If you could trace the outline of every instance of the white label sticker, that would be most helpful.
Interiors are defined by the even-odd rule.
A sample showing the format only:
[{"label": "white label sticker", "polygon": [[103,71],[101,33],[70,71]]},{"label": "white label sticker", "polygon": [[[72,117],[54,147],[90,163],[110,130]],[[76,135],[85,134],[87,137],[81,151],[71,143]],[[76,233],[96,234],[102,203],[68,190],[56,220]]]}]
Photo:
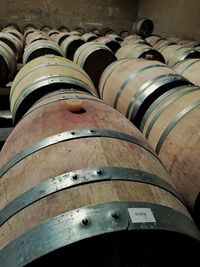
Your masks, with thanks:
[{"label": "white label sticker", "polygon": [[154,216],[150,208],[128,208],[128,210],[132,223],[155,223],[156,221]]}]

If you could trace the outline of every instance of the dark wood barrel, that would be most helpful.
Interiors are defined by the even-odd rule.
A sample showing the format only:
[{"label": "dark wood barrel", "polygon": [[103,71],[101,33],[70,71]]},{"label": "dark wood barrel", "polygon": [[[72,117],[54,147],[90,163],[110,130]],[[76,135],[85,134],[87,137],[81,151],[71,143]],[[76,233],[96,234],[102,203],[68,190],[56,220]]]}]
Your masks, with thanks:
[{"label": "dark wood barrel", "polygon": [[191,209],[193,209],[195,202],[200,191],[200,166],[199,162],[200,154],[200,144],[199,140],[200,124],[199,116],[200,108],[200,88],[193,86],[184,86],[179,88],[175,88],[169,92],[166,92],[151,105],[144,115],[140,128],[167,168],[171,175],[178,190],[182,195],[187,206]]},{"label": "dark wood barrel", "polygon": [[89,42],[85,44],[84,44],[76,50],[74,57],[74,62],[81,66],[84,69],[91,79],[96,87],[98,87],[99,81],[102,74],[106,67],[116,60],[116,58],[112,51],[106,46],[100,43],[96,42]]},{"label": "dark wood barrel", "polygon": [[17,67],[16,57],[14,53],[10,47],[5,43],[2,41],[0,41],[0,85],[5,85],[10,81],[11,81],[16,73]]},{"label": "dark wood barrel", "polygon": [[[186,263],[194,266],[193,261],[197,260],[197,251],[200,241],[200,234],[172,183],[171,178],[140,132],[121,114],[95,97],[79,92],[66,92],[62,91],[46,96],[37,103],[23,118],[14,129],[8,138],[3,148],[0,158],[0,226],[0,261],[3,267],[25,266],[29,264],[33,266],[42,266],[44,262],[48,266],[56,265],[63,266],[62,259],[73,260],[74,266],[102,267],[131,266],[169,267],[173,256],[173,262],[182,266]],[[88,249],[91,255],[88,256]]]},{"label": "dark wood barrel", "polygon": [[154,24],[152,20],[150,19],[144,18],[140,18],[136,20],[133,24],[132,29],[134,33],[143,36],[141,37],[146,37],[152,34],[154,29]]},{"label": "dark wood barrel", "polygon": [[115,62],[107,67],[103,73],[99,85],[99,94],[101,99],[121,112],[138,127],[145,112],[152,103],[161,95],[165,92],[179,85],[192,84],[187,79],[183,77],[163,63],[141,59],[123,59]]},{"label": "dark wood barrel", "polygon": [[154,49],[149,45],[146,43],[138,43],[134,44],[130,43],[121,47],[116,53],[116,55],[117,59],[132,58],[144,58],[148,59],[155,60],[165,63],[165,60],[163,56],[160,52],[155,49]]},{"label": "dark wood barrel", "polygon": [[62,41],[61,46],[64,52],[65,56],[65,57],[73,61],[74,55],[77,49],[82,45],[86,43],[86,42],[83,37],[75,35],[72,35],[68,37]]},{"label": "dark wood barrel", "polygon": [[26,46],[25,49],[23,56],[23,64],[25,64],[34,59],[41,56],[49,54],[55,55],[59,56],[64,57],[65,55],[62,49],[59,45],[54,42],[50,40],[38,40]]},{"label": "dark wood barrel", "polygon": [[160,49],[157,50],[164,56],[166,64],[167,64],[171,67],[172,67],[177,63],[185,59],[194,58],[200,58],[200,51],[197,51],[195,48],[191,47],[184,46],[178,45],[171,45],[169,46],[160,48]]},{"label": "dark wood barrel", "polygon": [[111,50],[114,54],[119,50],[121,46],[119,42],[116,40],[110,37],[99,37],[96,41],[105,45],[109,48],[111,49]]},{"label": "dark wood barrel", "polygon": [[42,56],[35,59],[26,64],[18,73],[15,78],[12,84],[10,95],[10,103],[13,120],[16,123],[24,114],[31,106],[36,101],[41,97],[49,92],[54,91],[61,88],[78,88],[83,90],[88,91],[95,95],[97,94],[92,82],[86,73],[77,65],[71,61],[61,57],[52,55],[45,55],[47,56]]},{"label": "dark wood barrel", "polygon": [[200,64],[200,59],[187,59],[183,60],[174,65],[173,68],[175,70],[181,75],[185,77],[189,80],[194,84],[200,86],[200,78],[199,74]]}]

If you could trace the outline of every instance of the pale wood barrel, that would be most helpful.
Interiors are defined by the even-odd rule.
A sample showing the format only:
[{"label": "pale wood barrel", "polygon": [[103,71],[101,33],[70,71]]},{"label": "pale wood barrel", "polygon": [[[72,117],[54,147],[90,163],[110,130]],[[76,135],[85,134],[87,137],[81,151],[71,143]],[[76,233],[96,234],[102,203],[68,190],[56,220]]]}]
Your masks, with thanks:
[{"label": "pale wood barrel", "polygon": [[106,36],[111,38],[119,42],[119,43],[123,42],[124,39],[122,39],[124,38],[119,35],[114,33],[112,34],[107,34]]},{"label": "pale wood barrel", "polygon": [[[167,255],[173,256],[173,262],[181,264],[186,262],[192,264],[196,259],[196,251],[200,241],[200,234],[183,203],[173,186],[171,178],[159,160],[148,146],[142,134],[121,114],[98,99],[80,92],[69,92],[61,91],[41,99],[24,117],[11,133],[3,148],[0,159],[0,208],[1,212],[0,221],[0,261],[3,267],[24,266],[29,263],[39,267],[44,259],[47,265],[61,265],[64,256],[76,258],[74,266],[108,266],[112,267],[121,266],[133,266],[137,262],[144,266],[169,266],[168,257],[164,260],[168,265],[163,265],[163,257],[167,251]],[[71,110],[73,102],[80,101],[80,110],[75,112]],[[88,248],[92,253],[88,258]],[[109,249],[110,257],[107,252],[107,244]],[[144,256],[137,258],[138,253]],[[101,257],[97,257],[101,251]]]},{"label": "pale wood barrel", "polygon": [[169,46],[160,48],[160,49],[157,50],[164,56],[166,64],[167,64],[171,67],[173,67],[176,63],[185,59],[194,58],[200,58],[200,52],[195,49],[191,47],[176,45],[171,45]]},{"label": "pale wood barrel", "polygon": [[21,32],[16,29],[12,27],[7,27],[5,28],[1,31],[6,32],[7,32],[12,34],[16,37],[21,40],[24,45],[24,40],[25,42],[24,37],[24,36]]},{"label": "pale wood barrel", "polygon": [[154,49],[158,50],[171,45],[174,45],[175,43],[170,41],[166,39],[162,39],[158,41],[153,47]]},{"label": "pale wood barrel", "polygon": [[97,88],[98,87],[100,78],[102,74],[106,67],[116,60],[117,60],[115,56],[111,50],[106,46],[100,43],[96,42],[89,42],[85,44],[84,44],[76,50],[74,57],[74,62],[81,66],[84,69],[91,79],[96,87]]},{"label": "pale wood barrel", "polygon": [[13,121],[17,122],[25,112],[29,109],[31,105],[41,97],[49,92],[54,91],[60,88],[78,88],[83,90],[88,91],[95,95],[96,95],[96,90],[92,82],[86,73],[77,65],[71,61],[64,58],[52,55],[45,55],[37,58],[24,65],[24,66],[18,73],[13,81],[10,93],[10,104]]},{"label": "pale wood barrel", "polygon": [[158,35],[152,35],[145,38],[145,39],[153,48],[154,46],[157,42],[158,42],[162,40],[166,40],[166,38],[164,38]]},{"label": "pale wood barrel", "polygon": [[70,32],[69,28],[64,25],[60,25],[58,28],[59,31],[62,32]]},{"label": "pale wood barrel", "polygon": [[[66,58],[67,58],[73,61],[74,55],[77,49],[82,45],[86,43],[86,42],[83,37],[75,35],[72,35],[68,37],[62,41],[61,46],[64,52]],[[60,38],[59,36],[58,38]]]},{"label": "pale wood barrel", "polygon": [[70,31],[70,35],[76,35],[81,36],[82,34],[78,31],[76,30],[72,30],[74,31]]},{"label": "pale wood barrel", "polygon": [[123,28],[119,28],[115,31],[116,33],[117,34],[122,37],[124,38],[125,37],[129,35],[129,31],[127,29]]},{"label": "pale wood barrel", "polygon": [[141,59],[125,59],[114,62],[106,68],[101,77],[99,87],[99,94],[101,99],[118,110],[123,114],[137,126],[139,126],[144,113],[153,102],[157,98],[165,92],[179,85],[191,83],[187,79],[183,77],[163,63]]},{"label": "pale wood barrel", "polygon": [[32,43],[36,41],[43,40],[51,40],[51,38],[47,35],[48,34],[42,31],[34,30],[36,31],[30,32],[28,35],[27,34],[25,39],[26,45],[30,45]]},{"label": "pale wood barrel", "polygon": [[31,43],[25,47],[25,50],[23,56],[23,64],[25,64],[34,59],[38,57],[43,56],[49,54],[56,55],[61,57],[65,57],[65,55],[62,48],[57,44],[54,42],[50,40],[38,40],[36,41]]},{"label": "pale wood barrel", "polygon": [[85,29],[79,26],[75,26],[72,30],[73,31],[77,31],[82,35],[85,33]]},{"label": "pale wood barrel", "polygon": [[110,37],[106,37],[106,36],[104,37],[100,37],[97,39],[95,40],[99,43],[101,43],[105,45],[109,48],[110,48],[113,53],[115,54],[120,48],[121,47],[120,43],[116,40]]},{"label": "pale wood barrel", "polygon": [[199,162],[200,154],[200,144],[199,140],[200,124],[199,116],[200,108],[200,88],[193,86],[185,86],[181,87],[178,87],[164,94],[151,105],[144,115],[140,128],[156,152],[167,168],[171,175],[178,190],[182,195],[187,206],[191,209],[193,209],[195,202],[200,191],[200,166]]},{"label": "pale wood barrel", "polygon": [[16,57],[13,51],[7,44],[2,41],[0,41],[0,85],[5,85],[10,81],[11,81],[16,73],[17,67]]},{"label": "pale wood barrel", "polygon": [[181,61],[174,65],[173,68],[174,69],[181,75],[185,77],[189,80],[194,84],[200,86],[200,79],[199,75],[200,63],[200,59],[188,59]]},{"label": "pale wood barrel", "polygon": [[88,32],[90,33],[86,33],[82,35],[82,38],[87,42],[93,41],[97,39],[98,37],[96,34],[92,33]]},{"label": "pale wood barrel", "polygon": [[144,43],[139,43],[133,44],[131,43],[121,47],[116,53],[116,55],[117,59],[132,58],[149,58],[152,60],[156,60],[165,63],[165,60],[162,54],[158,51],[154,49],[149,45]]},{"label": "pale wood barrel", "polygon": [[62,32],[56,35],[51,36],[51,37],[53,40],[54,41],[59,45],[62,46],[62,42],[71,35],[70,34],[69,32]]},{"label": "pale wood barrel", "polygon": [[136,34],[140,35],[144,37],[146,37],[152,34],[152,33],[154,29],[154,24],[152,20],[144,18],[140,18],[138,19],[133,23],[132,28],[133,32]]},{"label": "pale wood barrel", "polygon": [[8,45],[13,51],[16,57],[16,59],[20,59],[22,56],[23,52],[23,48],[24,46],[21,40],[12,34],[7,32],[0,32],[0,41],[2,41]]}]

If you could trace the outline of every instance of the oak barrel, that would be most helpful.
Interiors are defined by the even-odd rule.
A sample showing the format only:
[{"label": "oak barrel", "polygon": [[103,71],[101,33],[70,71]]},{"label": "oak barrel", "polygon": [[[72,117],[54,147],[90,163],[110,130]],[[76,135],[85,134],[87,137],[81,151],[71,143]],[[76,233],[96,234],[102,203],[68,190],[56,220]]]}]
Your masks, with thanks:
[{"label": "oak barrel", "polygon": [[110,37],[102,36],[104,37],[99,37],[96,41],[105,45],[109,48],[111,49],[111,50],[114,54],[119,50],[121,46],[119,42],[116,40]]},{"label": "oak barrel", "polygon": [[82,37],[86,42],[88,42],[96,40],[98,37],[99,36],[93,33],[88,32],[88,33],[83,34]]},{"label": "oak barrel", "polygon": [[146,37],[152,34],[152,33],[154,29],[154,24],[152,20],[151,19],[143,18],[139,18],[133,23],[132,28],[133,32],[137,34],[143,36],[141,37]]},{"label": "oak barrel", "polygon": [[[162,164],[148,145],[140,132],[121,114],[98,99],[82,92],[68,92],[62,91],[44,97],[28,112],[12,131],[3,148],[0,159],[0,211],[1,224],[0,231],[0,261],[3,267],[24,266],[28,264],[32,266],[41,266],[44,261],[47,266],[55,265],[64,266],[61,261],[65,258],[74,259],[73,266],[107,266],[111,267],[122,266],[170,266],[171,259],[168,255],[173,256],[173,263],[178,263],[182,266],[186,263],[193,264],[200,240],[200,234],[192,220],[180,197],[174,188],[171,179]],[[73,111],[73,105],[78,103],[80,110]],[[162,260],[168,250],[166,260]],[[88,257],[88,250],[92,253]]]},{"label": "oak barrel", "polygon": [[153,102],[157,98],[165,92],[179,85],[186,84],[190,84],[190,82],[185,78],[181,76],[175,71],[171,69],[166,65],[157,61],[151,61],[143,59],[125,59],[123,60],[119,60],[108,66],[103,73],[100,80],[99,89],[99,94],[101,99],[118,110],[123,114],[137,126],[139,126],[140,122],[143,117],[143,115],[147,109]]},{"label": "oak barrel", "polygon": [[134,44],[130,43],[121,47],[116,53],[116,55],[117,59],[130,58],[149,58],[152,60],[156,60],[165,63],[165,60],[162,54],[158,51],[154,49],[149,45],[146,43],[136,43]]},{"label": "oak barrel", "polygon": [[181,61],[174,65],[173,68],[174,69],[181,75],[185,77],[189,80],[194,84],[200,86],[200,79],[199,75],[200,63],[200,59],[188,59]]},{"label": "oak barrel", "polygon": [[[74,55],[77,49],[86,42],[83,37],[75,35],[72,35],[68,37],[62,41],[61,46],[64,52],[66,58],[67,58],[73,61]],[[60,38],[59,35],[58,38]]]},{"label": "oak barrel", "polygon": [[21,40],[12,34],[7,32],[0,32],[0,41],[2,41],[8,45],[13,51],[16,57],[16,59],[21,58],[23,53],[23,48],[24,46]]},{"label": "oak barrel", "polygon": [[105,45],[102,44],[97,42],[89,42],[84,44],[76,50],[74,57],[74,62],[81,66],[84,69],[91,79],[96,87],[98,87],[99,81],[102,74],[106,67],[110,64],[116,60],[116,58],[112,51]]},{"label": "oak barrel", "polygon": [[25,64],[34,59],[38,57],[43,56],[49,54],[56,55],[62,57],[66,56],[65,55],[62,49],[59,45],[54,42],[50,40],[38,40],[26,46],[25,49],[23,56],[23,64]]},{"label": "oak barrel", "polygon": [[176,63],[185,59],[194,58],[200,58],[200,51],[195,50],[195,48],[191,47],[184,46],[178,45],[168,45],[170,46],[163,47],[157,50],[164,56],[166,64],[167,64],[171,67],[173,67]]},{"label": "oak barrel", "polygon": [[10,104],[13,121],[16,122],[19,120],[35,101],[36,101],[42,96],[49,92],[54,91],[60,88],[69,88],[73,87],[88,91],[95,95],[96,91],[92,82],[86,73],[77,65],[71,61],[61,57],[52,55],[45,55],[47,56],[42,56],[35,59],[26,64],[18,73],[13,81],[10,93]]},{"label": "oak barrel", "polygon": [[5,43],[2,41],[0,41],[0,85],[5,85],[10,81],[11,81],[16,73],[17,66],[16,57],[14,53],[10,47]]},{"label": "oak barrel", "polygon": [[164,94],[153,103],[146,112],[141,123],[140,128],[170,173],[178,190],[181,194],[188,208],[193,209],[195,202],[200,191],[200,166],[199,162],[200,154],[200,144],[199,140],[200,124],[199,116],[200,108],[200,88],[193,86],[185,86],[181,87],[178,87]]}]

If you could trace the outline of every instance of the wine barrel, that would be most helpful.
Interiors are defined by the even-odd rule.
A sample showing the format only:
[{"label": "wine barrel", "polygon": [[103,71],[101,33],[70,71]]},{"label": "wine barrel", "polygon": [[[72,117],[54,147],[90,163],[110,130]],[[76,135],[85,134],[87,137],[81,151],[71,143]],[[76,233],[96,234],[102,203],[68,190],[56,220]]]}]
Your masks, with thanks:
[{"label": "wine barrel", "polygon": [[139,42],[140,40],[141,43],[146,42],[141,36],[135,35],[130,35],[126,37],[125,36],[123,43],[122,41],[121,46],[124,46],[129,44],[129,42],[134,41],[138,41]]},{"label": "wine barrel", "polygon": [[55,30],[50,30],[47,34],[49,35],[47,36],[51,36],[50,37],[55,34],[59,34],[60,32],[59,31],[54,29]]},{"label": "wine barrel", "polygon": [[187,79],[183,77],[163,63],[141,59],[125,59],[123,60],[119,60],[108,66],[102,74],[99,85],[99,92],[100,98],[108,104],[112,106],[122,113],[138,127],[145,112],[152,103],[161,95],[165,92],[179,85],[192,84]]},{"label": "wine barrel", "polygon": [[51,40],[51,39],[47,34],[47,33],[40,31],[37,30],[37,31],[32,32],[26,36],[26,40],[25,38],[26,45],[30,45],[32,43],[36,41],[43,40]]},{"label": "wine barrel", "polygon": [[144,115],[140,128],[167,168],[171,175],[178,190],[182,195],[187,206],[191,209],[193,208],[198,195],[200,191],[200,166],[199,162],[200,152],[199,134],[200,130],[200,122],[199,118],[200,106],[200,88],[193,86],[184,86],[181,88],[175,88],[169,92],[166,92],[151,105]]},{"label": "wine barrel", "polygon": [[111,50],[114,54],[119,50],[121,46],[119,42],[114,39],[110,37],[99,37],[96,41],[99,43],[101,43],[105,45],[109,48],[111,49]]},{"label": "wine barrel", "polygon": [[26,40],[27,35],[31,34],[32,33],[37,30],[36,26],[32,24],[28,24],[24,27],[23,32],[24,37]]},{"label": "wine barrel", "polygon": [[154,47],[156,43],[162,40],[166,40],[166,38],[164,38],[158,35],[152,35],[145,38],[145,40],[153,47]]},{"label": "wine barrel", "polygon": [[50,40],[38,40],[26,46],[23,56],[23,64],[25,64],[30,61],[38,57],[48,54],[56,55],[59,56],[64,57],[65,55],[63,51],[59,45],[54,42]]},{"label": "wine barrel", "polygon": [[45,25],[41,27],[40,30],[41,31],[45,32],[46,34],[51,30],[53,29],[49,26]]},{"label": "wine barrel", "polygon": [[64,52],[65,57],[73,61],[74,55],[77,49],[82,45],[86,43],[86,42],[83,37],[75,35],[72,35],[63,40],[62,44],[61,45],[62,48]]},{"label": "wine barrel", "polygon": [[76,30],[77,31],[73,30],[75,31],[70,31],[70,35],[76,35],[81,36],[82,34],[80,32]]},{"label": "wine barrel", "polygon": [[173,67],[176,63],[185,59],[194,58],[200,58],[200,51],[198,51],[191,47],[182,46],[178,45],[171,45],[169,46],[160,48],[160,49],[157,50],[164,56],[166,64],[167,64],[171,67]]},{"label": "wine barrel", "polygon": [[119,28],[116,30],[116,34],[117,34],[122,37],[125,37],[129,35],[129,31],[127,29],[123,28]]},{"label": "wine barrel", "polygon": [[5,43],[1,41],[0,42],[0,85],[6,85],[8,82],[12,80],[16,72],[17,66],[16,58],[14,53],[10,47]]},{"label": "wine barrel", "polygon": [[199,45],[199,43],[195,41],[187,39],[182,39],[176,42],[178,43],[176,44],[181,45],[195,47]]},{"label": "wine barrel", "polygon": [[165,63],[165,60],[162,54],[158,51],[154,49],[149,45],[144,43],[137,43],[135,44],[129,44],[121,47],[116,53],[116,55],[117,59],[132,58],[144,58],[148,59],[155,60]]},{"label": "wine barrel", "polygon": [[10,103],[13,120],[16,123],[24,114],[31,106],[31,105],[41,97],[49,92],[54,91],[60,88],[69,88],[73,87],[88,91],[95,95],[96,91],[92,82],[86,73],[77,65],[71,61],[64,58],[52,55],[45,55],[47,56],[42,56],[35,59],[26,64],[18,73],[15,78],[12,84],[10,95]]},{"label": "wine barrel", "polygon": [[[13,130],[4,145],[0,160],[0,211],[0,237],[0,261],[3,267],[25,266],[29,264],[33,266],[41,266],[44,261],[48,265],[62,265],[63,258],[74,259],[74,266],[108,266],[112,267],[121,266],[133,266],[137,263],[141,266],[168,266],[171,259],[167,256],[163,265],[163,256],[167,254],[173,257],[173,263],[186,264],[191,264],[195,261],[200,241],[200,233],[192,220],[179,195],[174,188],[171,178],[142,135],[124,116],[98,99],[78,92],[59,92],[41,99],[24,117]],[[72,108],[75,103],[80,107],[79,111]],[[91,256],[86,253],[90,250]],[[101,257],[98,256],[101,249]]]},{"label": "wine barrel", "polygon": [[54,41],[59,45],[62,46],[62,42],[71,35],[70,34],[69,32],[62,32],[56,35],[51,36],[51,37],[53,40]]},{"label": "wine barrel", "polygon": [[0,32],[0,41],[2,41],[8,45],[13,51],[16,57],[16,59],[21,58],[23,53],[23,45],[22,41],[17,38],[17,37],[10,33],[6,32]]},{"label": "wine barrel", "polygon": [[115,33],[111,34],[107,34],[106,36],[115,40],[119,42],[119,43],[123,42],[124,38],[123,40],[123,37],[122,37],[117,34],[113,34]]},{"label": "wine barrel", "polygon": [[99,81],[102,74],[106,67],[117,59],[110,49],[106,46],[97,42],[89,42],[85,44],[84,44],[76,50],[74,57],[74,62],[81,66],[84,69],[91,79],[96,87],[98,87]]},{"label": "wine barrel", "polygon": [[11,27],[7,27],[5,28],[1,31],[6,32],[7,32],[14,35],[16,37],[20,40],[21,40],[21,41],[24,45],[24,35],[19,31]]},{"label": "wine barrel", "polygon": [[162,39],[158,40],[154,46],[152,47],[157,50],[167,47],[171,45],[174,45],[175,43],[170,41],[166,39]]},{"label": "wine barrel", "polygon": [[58,31],[63,32],[70,32],[69,28],[63,25],[62,25],[58,27]]},{"label": "wine barrel", "polygon": [[98,36],[101,36],[101,34],[98,28],[94,27],[90,27],[92,28],[88,28],[87,32],[90,33],[92,33]]},{"label": "wine barrel", "polygon": [[88,42],[96,40],[98,37],[96,34],[88,32],[88,33],[83,34],[82,37],[86,42]]},{"label": "wine barrel", "polygon": [[182,75],[192,82],[193,84],[198,85],[200,86],[200,79],[199,75],[200,63],[200,59],[187,59],[182,61],[181,61],[174,65],[173,68],[174,69],[181,75]]},{"label": "wine barrel", "polygon": [[115,33],[115,32],[112,28],[108,27],[103,27],[100,31],[103,36],[106,36],[104,35]]},{"label": "wine barrel", "polygon": [[133,24],[132,29],[134,33],[143,36],[141,37],[146,37],[152,34],[152,33],[154,29],[154,24],[152,20],[144,18],[140,18],[136,20]]},{"label": "wine barrel", "polygon": [[75,26],[72,30],[73,31],[78,31],[82,36],[85,32],[84,28],[83,28],[79,26]]}]

